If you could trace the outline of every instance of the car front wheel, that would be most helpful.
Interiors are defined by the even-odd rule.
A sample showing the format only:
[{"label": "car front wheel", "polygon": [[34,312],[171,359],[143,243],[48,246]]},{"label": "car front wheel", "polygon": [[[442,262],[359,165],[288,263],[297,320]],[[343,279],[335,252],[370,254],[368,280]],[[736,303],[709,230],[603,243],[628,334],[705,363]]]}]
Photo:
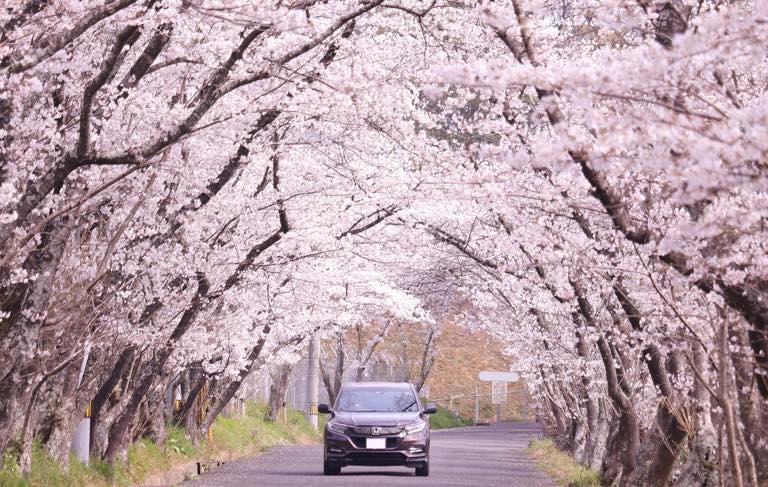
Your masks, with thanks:
[{"label": "car front wheel", "polygon": [[429,462],[428,460],[423,462],[421,466],[416,468],[415,471],[415,475],[417,476],[421,476],[425,477],[429,475]]},{"label": "car front wheel", "polygon": [[324,464],[324,469],[323,471],[324,475],[337,475],[341,472],[341,467],[337,465],[325,461]]}]

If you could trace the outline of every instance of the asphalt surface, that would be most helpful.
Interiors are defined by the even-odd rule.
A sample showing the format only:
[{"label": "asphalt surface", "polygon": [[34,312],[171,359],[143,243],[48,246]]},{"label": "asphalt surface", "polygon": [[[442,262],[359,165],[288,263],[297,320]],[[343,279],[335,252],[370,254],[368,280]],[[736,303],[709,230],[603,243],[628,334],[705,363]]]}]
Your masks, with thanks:
[{"label": "asphalt surface", "polygon": [[225,464],[198,478],[180,485],[191,487],[245,487],[249,486],[270,487],[297,486],[410,486],[551,487],[556,486],[533,462],[524,451],[530,440],[539,436],[538,426],[530,423],[501,423],[494,425],[432,431],[430,477],[415,477],[412,469],[401,467],[345,467],[338,476],[324,476],[322,472],[322,447],[318,445],[280,447],[262,455]]}]

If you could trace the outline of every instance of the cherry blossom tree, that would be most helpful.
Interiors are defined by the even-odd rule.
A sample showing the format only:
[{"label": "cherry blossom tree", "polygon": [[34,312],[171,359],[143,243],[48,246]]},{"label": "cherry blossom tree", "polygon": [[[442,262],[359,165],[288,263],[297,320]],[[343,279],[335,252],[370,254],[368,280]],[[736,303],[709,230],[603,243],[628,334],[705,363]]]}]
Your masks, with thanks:
[{"label": "cherry blossom tree", "polygon": [[[455,314],[458,300],[467,322],[484,327],[504,342],[536,401],[540,422],[577,460],[600,470],[607,485],[762,485],[768,471],[768,366],[766,253],[766,8],[763,2],[667,1],[476,1],[418,0],[262,1],[236,5],[221,1],[12,1],[0,14],[0,338],[0,452],[18,451],[22,470],[29,470],[32,438],[40,438],[48,453],[66,466],[68,442],[85,405],[92,401],[93,453],[113,463],[138,436],[164,437],[163,400],[169,386],[184,391],[177,419],[198,439],[254,372],[296,360],[307,339],[317,333],[331,339],[374,319],[432,323],[421,369],[427,374],[441,317]],[[358,369],[377,345],[375,339],[359,348]]]}]

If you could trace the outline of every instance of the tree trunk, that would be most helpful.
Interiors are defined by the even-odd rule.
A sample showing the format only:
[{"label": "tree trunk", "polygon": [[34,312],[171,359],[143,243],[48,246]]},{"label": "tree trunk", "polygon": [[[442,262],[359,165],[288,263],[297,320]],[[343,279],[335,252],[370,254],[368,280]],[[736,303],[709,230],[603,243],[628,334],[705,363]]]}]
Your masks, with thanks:
[{"label": "tree trunk", "polygon": [[362,344],[362,339],[360,326],[357,327],[358,341],[356,377],[356,381],[360,382],[363,381],[365,372],[372,357],[376,349],[381,342],[390,326],[392,319],[386,319],[384,323],[378,331],[372,341],[364,348]]},{"label": "tree trunk", "polygon": [[728,380],[729,362],[728,357],[730,353],[728,342],[728,323],[726,317],[723,315],[718,337],[719,375],[718,381],[719,387],[720,405],[723,411],[723,418],[725,426],[726,436],[726,441],[730,463],[732,480],[737,487],[744,487],[744,483],[740,458],[739,457],[735,418],[732,401],[730,401]]},{"label": "tree trunk", "polygon": [[420,392],[429,376],[429,375],[434,364],[437,353],[437,348],[438,332],[437,325],[432,325],[428,333],[424,346],[418,378],[415,384],[417,391]]},{"label": "tree trunk", "polygon": [[45,444],[45,450],[51,458],[55,460],[64,471],[68,470],[70,445],[75,428],[84,415],[84,407],[78,407],[77,382],[79,374],[79,364],[74,363],[64,370],[64,377],[61,386],[58,390],[59,396],[56,406],[50,419],[51,423],[51,432]]},{"label": "tree trunk", "polygon": [[696,379],[694,383],[694,393],[695,407],[693,412],[696,435],[691,442],[691,454],[682,470],[682,478],[692,479],[698,487],[714,487],[719,485],[720,479],[717,467],[718,452],[717,435],[712,420],[712,400],[717,399],[712,397],[700,379],[707,377],[709,373],[701,373],[708,370],[708,364],[705,351],[700,343],[694,342],[691,345],[693,357],[691,367],[695,367],[698,372],[694,372]]},{"label": "tree trunk", "polygon": [[[549,430],[549,435],[559,440],[563,437],[567,430],[566,423],[566,419],[563,410],[557,402],[555,398],[553,390],[549,382],[548,376],[544,370],[543,366],[539,365],[538,369],[544,388],[546,402],[554,423],[553,427]],[[561,440],[556,442],[560,444]]]},{"label": "tree trunk", "polygon": [[[156,444],[160,446],[164,445],[167,438],[167,434],[164,411],[165,407],[164,396],[160,401],[148,399],[145,404],[145,419],[143,427],[143,435],[145,435]],[[165,396],[164,391],[159,391]]]},{"label": "tree trunk", "polygon": [[[134,360],[136,348],[132,346],[123,350],[118,357],[108,376],[99,388],[94,396],[91,407],[91,416],[90,443],[92,447],[97,443],[95,433],[99,425],[101,418],[101,414],[110,396],[121,380],[129,373]],[[92,448],[92,452],[100,450]]]},{"label": "tree trunk", "polygon": [[152,361],[146,368],[143,375],[132,392],[125,411],[116,422],[109,435],[109,441],[105,453],[105,459],[109,465],[113,465],[118,451],[124,448],[131,423],[141,403],[154,384],[156,377],[162,375],[163,369],[175,348],[176,344],[191,326],[202,306],[209,289],[208,281],[202,273],[198,273],[197,277],[198,283],[196,294],[182,315],[171,335]]},{"label": "tree trunk", "polygon": [[179,422],[185,425],[186,432],[193,440],[196,443],[200,436],[198,416],[199,416],[198,399],[207,382],[207,376],[198,368],[189,369],[189,386],[183,401],[182,407],[177,416]]},{"label": "tree trunk", "polygon": [[[758,480],[758,485],[768,485],[768,444],[765,440],[764,430],[768,425],[760,414],[761,408],[768,411],[768,401],[762,401],[754,386],[755,382],[754,366],[752,360],[734,354],[732,361],[734,369],[735,380],[734,389],[736,394],[740,421],[743,426],[744,441],[748,449],[754,457]],[[746,331],[740,326],[741,322],[731,322],[729,329],[729,338],[735,344],[746,350],[749,346],[749,338]]]},{"label": "tree trunk", "polygon": [[328,370],[324,365],[322,359],[320,370],[322,379],[328,393],[330,404],[334,404],[343,381],[343,375],[345,371],[345,363],[344,340],[343,332],[339,331],[336,337],[336,354],[335,365],[333,371],[333,380]]},{"label": "tree trunk", "polygon": [[[581,400],[585,406],[587,419],[585,437],[585,445],[581,457],[577,457],[579,462],[591,466],[593,463],[593,457],[597,442],[597,433],[599,417],[599,407],[591,390],[591,379],[587,370],[581,370],[582,395]],[[588,347],[582,332],[579,328],[576,333],[577,339],[577,350],[580,357],[588,363],[589,355]],[[574,313],[572,316],[578,328],[582,327],[580,316]]]},{"label": "tree trunk", "polygon": [[[639,442],[639,428],[633,404],[619,383],[620,372],[617,372],[616,367],[620,362],[614,358],[612,351],[598,325],[593,308],[580,282],[575,279],[571,279],[571,285],[576,296],[579,309],[588,327],[598,333],[597,347],[601,357],[606,378],[608,394],[619,413],[621,428],[626,437],[620,439],[620,447],[624,451],[623,460],[623,471],[622,476],[629,475],[636,469],[636,458]],[[589,463],[590,467],[595,468],[602,464],[602,456],[604,441],[603,437],[596,430],[593,435],[596,449]]]},{"label": "tree trunk", "polygon": [[289,379],[294,365],[280,365],[272,375],[272,383],[270,389],[267,414],[267,419],[272,422],[277,422],[284,413],[286,406],[286,396]]},{"label": "tree trunk", "polygon": [[[636,481],[662,487],[666,486],[674,464],[685,445],[689,433],[685,427],[687,412],[678,404],[678,400],[669,378],[664,358],[659,349],[653,344],[648,344],[643,350],[642,356],[647,367],[653,383],[662,396],[657,409],[655,426],[649,435],[646,441],[654,445],[655,453],[646,472],[640,472]],[[613,287],[614,293],[633,329],[639,332],[643,331],[641,315],[627,291],[620,282],[616,282]],[[644,448],[648,452],[651,448]]]},{"label": "tree trunk", "polygon": [[216,418],[240,388],[244,380],[249,376],[260,356],[271,328],[267,324],[263,329],[263,335],[258,341],[249,354],[245,368],[241,370],[237,377],[229,382],[214,398],[210,405],[201,425],[201,431],[207,431],[212,425]]},{"label": "tree trunk", "polygon": [[124,371],[118,378],[117,382],[105,399],[99,410],[98,420],[91,423],[91,435],[93,440],[91,444],[91,452],[93,456],[103,458],[109,443],[109,436],[116,420],[122,416],[129,401],[131,389],[142,372],[142,365],[141,357],[133,354]]},{"label": "tree trunk", "polygon": [[18,399],[17,387],[15,387],[5,389],[5,399],[0,400],[0,455],[4,455],[12,436],[12,428],[16,414],[19,408]]},{"label": "tree trunk", "polygon": [[610,426],[610,431],[606,445],[606,453],[599,471],[602,486],[614,486],[619,485],[624,471],[625,446],[627,435],[620,420],[615,417]]},{"label": "tree trunk", "polygon": [[[3,321],[4,327],[0,332],[0,346],[6,355],[0,366],[0,390],[4,391],[0,398],[0,432],[12,430],[16,410],[11,405],[19,400],[15,397],[30,387],[23,375],[33,375],[39,364],[35,361],[25,364],[22,353],[34,353],[38,346],[39,332],[48,311],[49,303],[60,261],[64,252],[71,228],[68,217],[61,217],[46,225],[40,242],[30,254],[23,264],[24,269],[32,275],[37,275],[36,279],[23,284],[12,286],[10,290],[0,297],[0,312],[6,312],[10,314]],[[7,436],[0,440],[0,456],[8,442]],[[22,368],[26,365],[29,369],[22,374]],[[0,276],[4,272],[0,268]]]}]

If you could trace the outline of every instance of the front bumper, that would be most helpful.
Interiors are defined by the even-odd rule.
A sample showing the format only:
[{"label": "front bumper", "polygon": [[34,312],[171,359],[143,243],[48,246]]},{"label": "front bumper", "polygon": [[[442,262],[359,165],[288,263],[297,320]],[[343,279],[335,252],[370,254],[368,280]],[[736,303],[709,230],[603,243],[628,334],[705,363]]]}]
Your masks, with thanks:
[{"label": "front bumper", "polygon": [[429,446],[429,437],[428,432],[422,432],[412,435],[401,437],[394,435],[381,436],[378,438],[386,438],[386,449],[365,449],[366,437],[353,435],[345,435],[332,432],[326,430],[324,437],[324,457],[326,462],[341,466],[357,465],[366,466],[400,466],[419,467],[428,460]]}]

